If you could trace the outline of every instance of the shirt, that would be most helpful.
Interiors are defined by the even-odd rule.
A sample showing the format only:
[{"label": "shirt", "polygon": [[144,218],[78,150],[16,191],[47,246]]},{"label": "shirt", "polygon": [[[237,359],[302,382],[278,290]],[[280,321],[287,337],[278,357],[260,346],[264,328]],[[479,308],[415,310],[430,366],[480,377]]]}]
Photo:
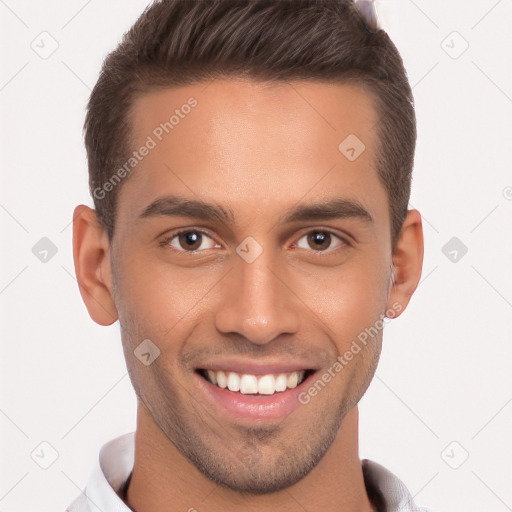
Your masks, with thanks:
[{"label": "shirt", "polygon": [[[99,509],[103,512],[133,512],[124,502],[120,496],[131,474],[134,465],[135,443],[135,431],[120,436],[103,445],[91,475],[82,494],[76,498],[65,512],[95,512]],[[378,507],[378,512],[434,512],[433,510],[417,506],[405,485],[397,476],[378,463],[368,459],[362,459],[362,465],[364,480],[368,496]]]}]

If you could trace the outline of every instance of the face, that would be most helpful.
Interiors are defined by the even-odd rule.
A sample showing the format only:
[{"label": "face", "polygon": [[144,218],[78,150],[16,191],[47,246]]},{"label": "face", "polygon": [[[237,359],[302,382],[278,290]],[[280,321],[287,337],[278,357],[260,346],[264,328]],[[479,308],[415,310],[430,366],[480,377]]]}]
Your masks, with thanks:
[{"label": "face", "polygon": [[[257,493],[277,491],[302,479],[320,460],[333,441],[347,412],[357,404],[373,377],[381,349],[381,328],[364,344],[357,340],[388,311],[392,261],[388,198],[375,170],[376,114],[370,95],[355,86],[320,83],[267,84],[231,79],[151,93],[136,100],[133,113],[133,150],[154,142],[120,190],[111,259],[115,300],[128,370],[143,412],[189,461],[212,480],[231,489]],[[366,146],[355,160],[338,147],[352,133]],[[222,389],[222,371],[240,376],[246,393]],[[133,353],[144,340],[151,340],[148,363],[158,354],[150,364],[143,364]],[[290,389],[273,393],[269,376],[258,393],[250,386],[260,386],[263,375],[273,375],[273,381],[290,384]],[[180,120],[167,133],[161,126],[178,108]],[[331,379],[312,396],[308,391],[330,369]],[[361,350],[348,361],[344,356],[356,340]],[[228,382],[234,390],[239,385],[236,375]],[[293,388],[295,376],[306,379]],[[207,381],[208,371],[217,385]]]}]

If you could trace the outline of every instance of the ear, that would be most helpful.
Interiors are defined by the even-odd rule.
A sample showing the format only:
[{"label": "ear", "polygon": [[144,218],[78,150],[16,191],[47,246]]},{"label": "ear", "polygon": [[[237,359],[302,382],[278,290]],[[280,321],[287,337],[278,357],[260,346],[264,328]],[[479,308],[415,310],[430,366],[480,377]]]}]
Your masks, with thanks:
[{"label": "ear", "polygon": [[[421,276],[424,251],[424,245],[422,223],[421,216],[418,210],[409,210],[404,221],[399,237],[395,245],[392,256],[392,262],[394,273],[394,277],[389,294],[387,308],[396,311],[395,317],[399,316],[406,308],[412,295],[417,287]],[[400,304],[401,308],[396,307],[396,303]]]},{"label": "ear", "polygon": [[98,324],[106,326],[110,325],[118,319],[118,315],[112,293],[112,274],[110,264],[110,246],[106,232],[100,225],[94,210],[84,205],[80,205],[75,208],[73,216],[73,253],[75,273],[82,298],[92,319]]}]

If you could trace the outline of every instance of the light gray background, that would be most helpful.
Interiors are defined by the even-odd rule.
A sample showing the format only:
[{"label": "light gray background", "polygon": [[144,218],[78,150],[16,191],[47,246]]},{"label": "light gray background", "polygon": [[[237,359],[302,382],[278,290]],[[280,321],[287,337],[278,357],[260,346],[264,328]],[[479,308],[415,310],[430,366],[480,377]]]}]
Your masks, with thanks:
[{"label": "light gray background", "polygon": [[[406,313],[386,327],[382,359],[372,386],[360,403],[360,454],[383,464],[402,478],[420,503],[443,511],[494,512],[512,511],[512,271],[512,168],[512,0],[451,1],[435,0],[383,0],[377,3],[381,21],[403,56],[416,100],[419,133],[411,204],[423,213],[426,251],[422,281]],[[88,194],[86,162],[81,133],[86,100],[97,78],[101,62],[146,5],[145,1],[56,0],[50,1],[0,0],[1,67],[0,84],[1,162],[0,214],[2,250],[0,281],[2,390],[0,406],[1,445],[0,512],[64,510],[84,487],[102,443],[135,428],[135,398],[126,371],[117,323],[105,329],[91,321],[79,294],[73,270],[70,223],[75,204],[93,204]],[[48,237],[59,251],[44,264],[32,253],[33,246],[43,237]],[[469,249],[462,258],[461,251],[444,256],[443,247],[454,236]],[[45,31],[59,44],[57,50],[45,60],[30,45],[51,50],[52,41]],[[49,443],[59,456],[47,470],[39,466],[52,462],[52,450],[41,442]]]}]

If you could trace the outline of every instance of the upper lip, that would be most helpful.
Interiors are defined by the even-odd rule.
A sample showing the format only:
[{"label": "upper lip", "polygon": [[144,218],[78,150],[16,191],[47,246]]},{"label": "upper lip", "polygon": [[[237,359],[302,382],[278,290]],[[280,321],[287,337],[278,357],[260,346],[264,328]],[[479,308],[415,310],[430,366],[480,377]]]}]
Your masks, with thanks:
[{"label": "upper lip", "polygon": [[196,368],[206,370],[234,372],[242,374],[250,374],[259,375],[272,374],[287,373],[295,371],[316,370],[317,368],[312,367],[311,363],[307,363],[303,361],[289,362],[291,361],[269,361],[265,362],[228,360],[218,361],[210,361]]}]

